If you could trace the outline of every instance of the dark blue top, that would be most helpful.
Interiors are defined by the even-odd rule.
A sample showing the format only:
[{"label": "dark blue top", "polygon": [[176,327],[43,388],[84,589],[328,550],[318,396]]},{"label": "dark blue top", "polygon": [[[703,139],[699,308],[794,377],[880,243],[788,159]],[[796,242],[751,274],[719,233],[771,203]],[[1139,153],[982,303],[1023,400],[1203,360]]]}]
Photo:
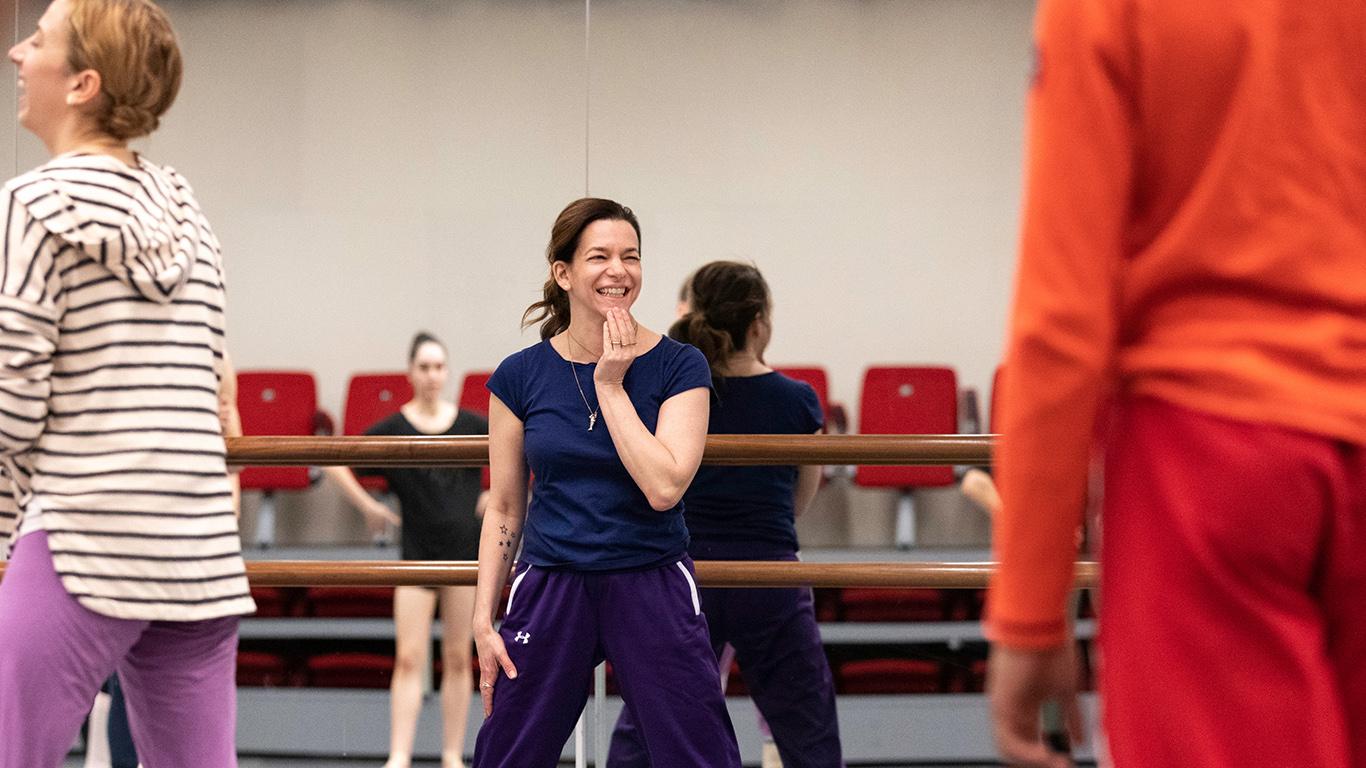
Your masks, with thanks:
[{"label": "dark blue top", "polygon": [[[589,432],[589,411],[599,408],[592,380],[596,364],[570,364],[546,340],[505,358],[488,382],[487,388],[523,422],[525,457],[533,478],[521,560],[539,566],[594,571],[646,568],[680,558],[687,551],[688,535],[680,504],[665,512],[654,511],[620,460],[604,420],[600,417]],[[661,404],[674,395],[712,384],[706,360],[697,348],[663,337],[655,347],[637,357],[628,370],[623,385],[645,427],[654,433]]]},{"label": "dark blue top", "polygon": [[[702,559],[769,559],[783,552],[795,552],[798,546],[794,520],[794,493],[797,476],[797,466],[761,466],[739,467],[702,465],[684,497],[687,523],[692,540],[692,556]],[[817,395],[811,386],[774,372],[754,376],[718,378],[711,403],[709,434],[811,434],[820,429],[824,421]]]}]

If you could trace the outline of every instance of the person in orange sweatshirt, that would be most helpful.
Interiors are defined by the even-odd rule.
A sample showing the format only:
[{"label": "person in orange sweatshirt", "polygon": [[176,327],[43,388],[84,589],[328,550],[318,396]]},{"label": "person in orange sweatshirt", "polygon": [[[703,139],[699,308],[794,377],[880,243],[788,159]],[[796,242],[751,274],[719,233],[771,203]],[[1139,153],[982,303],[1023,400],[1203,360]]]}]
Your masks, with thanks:
[{"label": "person in orange sweatshirt", "polygon": [[1065,612],[1091,456],[1104,461],[1100,650],[1104,727],[1116,767],[1366,766],[1366,459],[1366,4],[1336,0],[1265,0],[1255,3],[1206,3],[1181,0],[1041,0],[1036,21],[1037,70],[1031,93],[1022,248],[1003,385],[1003,433],[997,459],[1004,508],[995,519],[994,544],[1000,564],[989,598],[990,697],[996,741],[1007,763],[1024,766],[1066,766],[1039,738],[1041,703],[1056,698],[1075,714],[1074,672]]}]

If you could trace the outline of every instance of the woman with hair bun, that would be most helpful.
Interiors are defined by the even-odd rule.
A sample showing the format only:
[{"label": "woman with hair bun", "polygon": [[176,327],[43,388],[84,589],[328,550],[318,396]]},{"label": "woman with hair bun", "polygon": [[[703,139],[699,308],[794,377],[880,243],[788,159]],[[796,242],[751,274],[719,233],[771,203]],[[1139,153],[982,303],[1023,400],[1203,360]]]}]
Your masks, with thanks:
[{"label": "woman with hair bun", "polygon": [[[718,657],[728,642],[733,648],[750,693],[772,733],[783,766],[787,768],[834,768],[842,764],[833,682],[817,626],[811,589],[715,589],[701,589],[701,604],[708,619],[712,646]],[[825,422],[814,389],[774,371],[763,360],[772,332],[772,304],[768,285],[756,266],[719,260],[700,267],[687,284],[688,310],[670,329],[670,337],[698,347],[708,360],[714,383],[709,422],[709,434],[810,434],[820,430]],[[794,518],[808,506],[819,486],[820,466],[703,466],[684,496],[685,516],[691,540],[688,552],[697,560],[798,560],[798,545]],[[608,762],[609,768],[642,768],[661,765],[645,753],[632,712],[625,710],[614,732]]]},{"label": "woman with hair bun", "polygon": [[117,670],[125,691],[133,736],[147,768],[235,766],[235,667],[239,616],[254,611],[245,574],[219,416],[219,398],[226,370],[223,273],[218,242],[184,177],[131,151],[128,141],[153,131],[179,91],[182,64],[174,33],[164,13],[149,0],[53,0],[31,34],[8,52],[18,69],[18,121],[43,142],[53,159],[6,184],[0,197],[0,525],[15,537],[0,594],[0,768],[49,768],[60,765],[102,682]]}]

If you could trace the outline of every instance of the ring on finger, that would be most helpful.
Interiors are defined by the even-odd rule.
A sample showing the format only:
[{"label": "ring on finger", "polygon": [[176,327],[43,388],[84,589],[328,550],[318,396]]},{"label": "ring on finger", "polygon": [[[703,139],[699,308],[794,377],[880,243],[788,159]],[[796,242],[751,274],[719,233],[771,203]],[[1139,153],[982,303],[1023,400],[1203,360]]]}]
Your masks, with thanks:
[{"label": "ring on finger", "polygon": [[486,689],[491,689],[494,687],[492,683],[482,682],[480,685],[481,688]]}]

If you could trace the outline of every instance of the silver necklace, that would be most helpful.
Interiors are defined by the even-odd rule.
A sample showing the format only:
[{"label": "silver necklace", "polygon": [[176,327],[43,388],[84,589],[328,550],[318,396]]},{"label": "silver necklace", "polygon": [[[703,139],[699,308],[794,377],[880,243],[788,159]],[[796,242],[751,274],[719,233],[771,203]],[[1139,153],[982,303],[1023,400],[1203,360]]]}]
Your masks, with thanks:
[{"label": "silver necklace", "polygon": [[[599,410],[591,408],[588,403],[585,393],[577,376],[577,369],[573,360],[572,361],[572,350],[570,356],[567,361],[571,368],[571,373],[584,405],[588,413],[589,418],[587,431],[592,431],[599,415]],[[569,333],[566,329],[566,335],[573,344],[579,344]],[[587,354],[592,354],[580,344],[579,345]]]}]

